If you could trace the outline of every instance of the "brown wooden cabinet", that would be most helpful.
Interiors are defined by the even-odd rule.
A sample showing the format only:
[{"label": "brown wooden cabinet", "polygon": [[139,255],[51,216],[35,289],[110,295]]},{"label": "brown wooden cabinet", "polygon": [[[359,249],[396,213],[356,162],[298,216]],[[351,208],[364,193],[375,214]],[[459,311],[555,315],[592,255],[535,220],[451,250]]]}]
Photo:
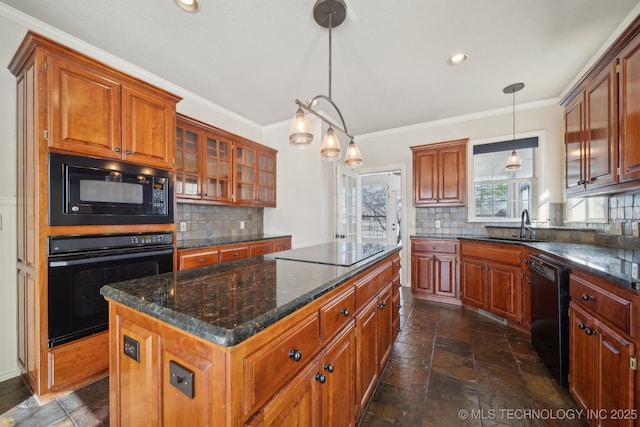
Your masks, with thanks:
[{"label": "brown wooden cabinet", "polygon": [[108,373],[107,332],[102,332],[48,349],[48,307],[47,238],[52,235],[69,235],[164,231],[175,231],[175,225],[139,225],[49,226],[48,221],[48,156],[50,152],[65,152],[110,159],[114,158],[166,169],[173,169],[175,118],[173,114],[179,98],[116,70],[32,32],[28,32],[9,65],[9,70],[16,76],[17,162],[17,208],[18,362],[26,382],[41,402],[96,380]]},{"label": "brown wooden cabinet", "polygon": [[415,207],[435,206],[464,206],[466,202],[466,194],[467,146],[468,139],[457,140],[411,147],[413,155],[413,203]]},{"label": "brown wooden cabinet", "polygon": [[[571,299],[570,306],[570,333],[569,388],[576,401],[585,409],[589,409],[591,425],[604,426],[633,426],[635,422],[631,416],[636,408],[635,396],[636,368],[635,344],[632,337],[636,335],[635,303],[608,290],[609,285],[600,281],[592,282],[589,277],[572,274],[570,286]],[[623,417],[616,417],[616,414],[627,414]]]},{"label": "brown wooden cabinet", "polygon": [[[155,424],[159,425],[248,426],[261,425],[356,426],[374,390],[393,344],[392,323],[396,309],[390,303],[399,268],[399,254],[394,254],[380,261],[341,285],[235,346],[223,347],[190,334],[175,327],[110,300],[110,323],[115,326],[110,331],[110,420],[114,426]],[[186,395],[172,383],[172,362],[192,373],[193,395]]]},{"label": "brown wooden cabinet", "polygon": [[565,108],[565,143],[566,155],[565,186],[567,195],[582,196],[597,194],[614,194],[637,186],[640,178],[640,149],[636,143],[640,135],[640,127],[636,119],[640,106],[639,98],[640,64],[640,18],[636,18],[566,96],[560,102]]},{"label": "brown wooden cabinet", "polygon": [[119,159],[149,166],[169,169],[173,168],[175,113],[176,104],[179,98],[134,80],[126,78],[91,60],[77,56],[48,51],[43,63],[46,73],[50,75],[51,84],[46,86],[47,95],[51,102],[50,126],[44,131],[49,147],[83,155]]},{"label": "brown wooden cabinet", "polygon": [[602,187],[614,184],[618,181],[617,176],[618,151],[617,138],[617,79],[615,63],[609,65],[587,82],[584,91],[576,97],[565,109],[565,148],[566,156],[565,179],[565,188],[568,195],[577,194]]},{"label": "brown wooden cabinet", "polygon": [[481,308],[518,324],[522,321],[522,295],[521,297],[523,251],[518,245],[490,244],[462,241],[460,245],[461,259],[461,302]]},{"label": "brown wooden cabinet", "polygon": [[194,119],[178,114],[176,133],[176,196],[181,201],[197,201],[215,204],[263,207],[276,207],[276,150],[253,142]]},{"label": "brown wooden cabinet", "polygon": [[177,269],[182,270],[220,263],[250,257],[291,249],[291,237],[266,239],[261,240],[242,242],[242,243],[187,249],[181,249],[177,251]]},{"label": "brown wooden cabinet", "polygon": [[419,239],[420,238],[411,239],[411,262],[412,292],[416,297],[441,302],[459,304],[459,245],[458,240]]}]

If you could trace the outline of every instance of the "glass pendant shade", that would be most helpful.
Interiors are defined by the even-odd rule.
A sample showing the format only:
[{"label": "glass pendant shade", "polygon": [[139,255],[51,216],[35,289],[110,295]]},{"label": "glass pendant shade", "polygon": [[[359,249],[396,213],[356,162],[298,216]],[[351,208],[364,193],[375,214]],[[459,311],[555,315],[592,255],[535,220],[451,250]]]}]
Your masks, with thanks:
[{"label": "glass pendant shade", "polygon": [[346,153],[345,160],[345,164],[348,168],[353,169],[357,168],[362,166],[362,157],[359,149],[353,140],[351,140],[348,146]]},{"label": "glass pendant shade", "polygon": [[307,145],[313,143],[313,135],[310,122],[305,115],[302,109],[299,106],[291,123],[289,137],[290,145],[297,148],[303,148]]},{"label": "glass pendant shade", "polygon": [[519,170],[522,166],[522,161],[520,157],[516,152],[517,151],[513,150],[510,156],[506,165],[506,169],[509,170]]},{"label": "glass pendant shade", "polygon": [[334,132],[332,127],[329,127],[325,136],[322,143],[321,150],[321,156],[323,160],[330,161],[334,161],[340,158],[341,152],[339,141],[337,137]]}]

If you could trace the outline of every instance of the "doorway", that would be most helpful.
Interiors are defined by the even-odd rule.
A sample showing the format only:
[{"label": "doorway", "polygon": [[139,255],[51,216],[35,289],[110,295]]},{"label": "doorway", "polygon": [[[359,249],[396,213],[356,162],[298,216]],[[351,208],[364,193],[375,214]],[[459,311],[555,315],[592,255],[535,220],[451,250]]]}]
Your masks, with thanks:
[{"label": "doorway", "polygon": [[401,241],[402,210],[401,185],[401,171],[386,171],[365,174],[361,174],[361,219],[360,223],[362,240],[363,243],[381,243],[389,245],[398,245]]}]

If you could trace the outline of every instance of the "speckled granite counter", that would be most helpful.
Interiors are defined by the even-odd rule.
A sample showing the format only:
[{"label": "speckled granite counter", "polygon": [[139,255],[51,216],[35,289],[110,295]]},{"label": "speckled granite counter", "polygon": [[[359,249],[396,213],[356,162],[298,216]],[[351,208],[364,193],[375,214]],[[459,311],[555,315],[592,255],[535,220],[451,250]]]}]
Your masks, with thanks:
[{"label": "speckled granite counter", "polygon": [[[350,266],[343,266],[279,259],[275,256],[295,255],[297,249],[189,270],[164,274],[107,285],[101,288],[101,294],[107,298],[151,316],[216,344],[229,347],[237,344],[333,289],[384,258],[400,251],[400,246],[380,246],[380,252],[373,254]],[[334,244],[326,244],[304,248],[307,254],[316,251],[319,259],[327,253],[337,249],[327,247]]]},{"label": "speckled granite counter", "polygon": [[[530,247],[555,257],[562,263],[573,269],[578,269],[597,276],[637,293],[640,289],[640,278],[639,274],[640,252],[631,250],[614,248],[589,244],[546,241],[522,241],[484,237],[461,236],[454,239],[521,245]],[[441,239],[442,237],[415,235],[410,238],[424,238]]]},{"label": "speckled granite counter", "polygon": [[282,235],[264,234],[257,234],[238,236],[229,236],[215,237],[196,239],[181,240],[177,242],[177,250],[186,249],[193,249],[213,246],[217,246],[231,244],[235,244],[247,242],[291,237],[291,235]]}]

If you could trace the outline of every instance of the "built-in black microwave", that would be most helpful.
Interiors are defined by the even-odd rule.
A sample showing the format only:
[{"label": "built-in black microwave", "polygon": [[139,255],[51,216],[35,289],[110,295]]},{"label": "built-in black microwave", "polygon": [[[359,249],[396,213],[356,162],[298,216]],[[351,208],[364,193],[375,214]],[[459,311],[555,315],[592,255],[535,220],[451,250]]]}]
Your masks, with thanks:
[{"label": "built-in black microwave", "polygon": [[173,179],[170,171],[152,168],[119,161],[55,153],[49,153],[49,222],[51,226],[66,225],[123,224],[167,224],[174,222],[173,205]]}]

